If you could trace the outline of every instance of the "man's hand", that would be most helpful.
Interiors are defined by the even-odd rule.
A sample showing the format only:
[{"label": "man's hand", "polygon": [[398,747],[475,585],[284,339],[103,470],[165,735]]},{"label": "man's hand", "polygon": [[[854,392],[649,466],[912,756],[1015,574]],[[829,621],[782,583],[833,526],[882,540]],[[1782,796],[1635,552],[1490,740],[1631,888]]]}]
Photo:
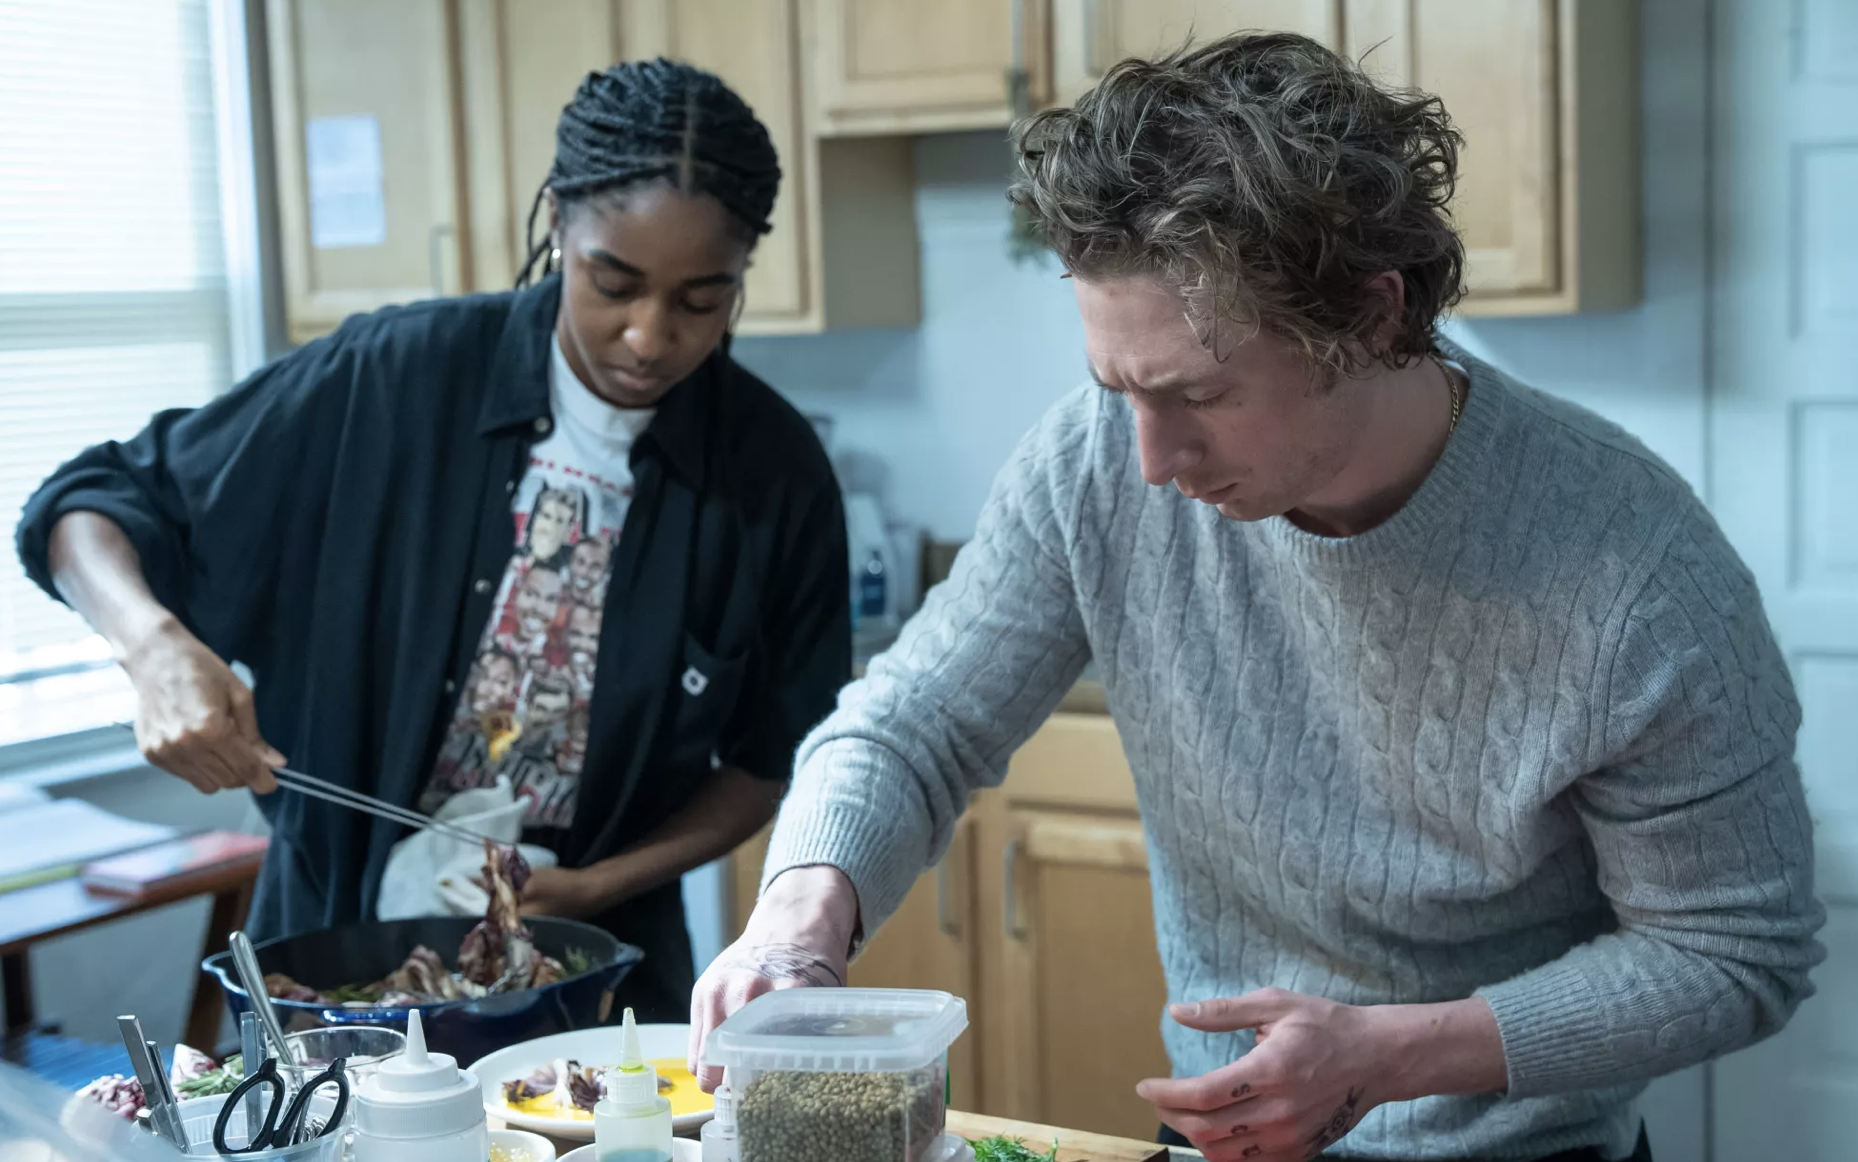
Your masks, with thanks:
[{"label": "man's hand", "polygon": [[723,952],[698,981],[692,998],[689,1066],[704,1092],[713,1092],[722,1079],[720,1070],[700,1065],[707,1034],[755,996],[785,988],[844,985],[850,950],[858,919],[857,895],[849,879],[835,867],[815,866],[790,869],[773,880],[758,902],[741,938]]},{"label": "man's hand", "polygon": [[522,892],[521,909],[523,914],[583,919],[599,914],[619,902],[608,898],[611,894],[605,877],[597,866],[589,868],[572,869],[555,866],[533,867]]},{"label": "man's hand", "polygon": [[251,691],[218,656],[176,620],[168,618],[124,652],[122,663],[137,693],[136,735],[140,750],[150,763],[183,779],[204,793],[246,787],[261,794],[277,789],[272,770],[285,765],[285,757],[267,744],[259,733]]},{"label": "man's hand", "polygon": [[1244,996],[1171,1007],[1171,1016],[1185,1026],[1212,1033],[1256,1029],[1257,1047],[1238,1061],[1195,1079],[1147,1079],[1136,1087],[1139,1095],[1155,1104],[1160,1119],[1190,1139],[1211,1161],[1305,1162],[1342,1138],[1376,1105],[1433,1094],[1501,1091],[1507,1079],[1501,1040],[1492,1011],[1482,999],[1418,1005],[1353,1006],[1269,987]]},{"label": "man's hand", "polygon": [[1171,1007],[1172,1018],[1190,1028],[1212,1032],[1257,1029],[1257,1047],[1237,1062],[1196,1078],[1177,1080],[1150,1079],[1138,1084],[1137,1094],[1154,1103],[1161,1120],[1183,1134],[1213,1162],[1252,1158],[1262,1162],[1304,1162],[1344,1136],[1370,1108],[1386,1100],[1386,1063],[1378,1059],[1365,1009],[1275,989],[1266,989],[1239,997]]}]

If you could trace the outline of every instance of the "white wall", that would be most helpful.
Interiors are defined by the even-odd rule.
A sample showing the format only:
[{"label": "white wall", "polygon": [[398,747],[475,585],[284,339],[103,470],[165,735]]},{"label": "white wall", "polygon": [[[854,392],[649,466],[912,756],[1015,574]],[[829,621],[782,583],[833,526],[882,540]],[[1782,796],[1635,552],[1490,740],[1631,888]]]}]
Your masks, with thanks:
[{"label": "white wall", "polygon": [[940,539],[966,539],[989,484],[1017,440],[1058,396],[1087,377],[1081,335],[1068,283],[1049,259],[1018,266],[1007,255],[1008,213],[1003,197],[1010,156],[1000,133],[925,136],[916,142],[917,212],[922,254],[923,320],[919,328],[846,331],[811,337],[739,340],[735,355],[804,409],[834,416],[834,450],[849,462],[846,486],[880,489],[890,516],[923,526]]},{"label": "white wall", "polygon": [[[1058,395],[1085,378],[1081,334],[1067,286],[1051,266],[1020,266],[1007,257],[1005,187],[1010,155],[1001,134],[977,133],[923,138],[917,146],[918,214],[924,277],[924,319],[919,328],[739,342],[738,357],[803,407],[833,416],[836,448],[858,487],[878,486],[893,517],[921,525],[942,539],[970,536],[989,482],[1017,439]],[[1530,382],[1591,407],[1633,431],[1703,492],[1706,480],[1704,327],[1708,245],[1706,191],[1707,42],[1705,12],[1690,0],[1641,0],[1645,296],[1634,310],[1563,318],[1462,320],[1447,332],[1479,355]],[[1644,1103],[1659,1158],[1704,1158],[1704,1071],[1694,1070],[1654,1084]]]}]

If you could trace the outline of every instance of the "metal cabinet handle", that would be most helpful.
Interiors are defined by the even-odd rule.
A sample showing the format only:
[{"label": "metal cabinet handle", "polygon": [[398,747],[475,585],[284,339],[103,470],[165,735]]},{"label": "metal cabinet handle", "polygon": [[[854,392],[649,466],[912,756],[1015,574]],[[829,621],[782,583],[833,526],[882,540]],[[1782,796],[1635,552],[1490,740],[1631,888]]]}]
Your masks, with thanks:
[{"label": "metal cabinet handle", "polygon": [[1010,115],[1016,119],[1030,114],[1030,75],[1025,66],[1025,11],[1024,0],[1011,0],[1010,12],[1011,32],[1011,60],[1005,74],[1006,99]]},{"label": "metal cabinet handle", "polygon": [[1098,22],[1100,15],[1098,0],[1083,0],[1083,51],[1085,75],[1094,79],[1100,75]]},{"label": "metal cabinet handle", "polygon": [[953,914],[950,886],[951,874],[949,867],[952,857],[952,850],[936,867],[936,905],[938,926],[944,934],[953,937],[960,936],[960,924]]},{"label": "metal cabinet handle", "polygon": [[1025,931],[1020,922],[1016,874],[1021,844],[1016,838],[1006,845],[1003,858],[1003,910],[1005,931],[1009,937],[1016,940],[1025,938]]},{"label": "metal cabinet handle", "polygon": [[1024,23],[1025,11],[1024,0],[1011,0],[1010,6],[1011,36],[1011,51],[1010,70],[1014,73],[1023,72],[1025,67],[1025,32]]},{"label": "metal cabinet handle", "polygon": [[449,223],[434,224],[429,230],[428,245],[429,279],[434,294],[442,296],[446,293],[443,274],[444,260],[443,250],[444,240],[452,234],[453,228]]}]

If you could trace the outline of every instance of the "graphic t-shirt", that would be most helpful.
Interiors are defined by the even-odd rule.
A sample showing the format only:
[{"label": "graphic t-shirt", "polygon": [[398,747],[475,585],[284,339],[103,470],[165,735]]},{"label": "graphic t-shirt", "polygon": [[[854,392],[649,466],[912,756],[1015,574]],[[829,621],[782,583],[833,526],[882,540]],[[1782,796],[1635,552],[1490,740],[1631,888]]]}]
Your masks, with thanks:
[{"label": "graphic t-shirt", "polygon": [[493,785],[498,775],[507,775],[518,795],[528,800],[527,825],[538,828],[565,828],[572,823],[588,736],[588,718],[605,597],[615,552],[632,495],[630,446],[651,421],[653,410],[615,408],[590,392],[570,368],[557,342],[552,341],[550,387],[554,426],[550,436],[532,447],[528,467],[512,498],[516,541],[466,684],[419,808],[430,814],[458,791]]}]

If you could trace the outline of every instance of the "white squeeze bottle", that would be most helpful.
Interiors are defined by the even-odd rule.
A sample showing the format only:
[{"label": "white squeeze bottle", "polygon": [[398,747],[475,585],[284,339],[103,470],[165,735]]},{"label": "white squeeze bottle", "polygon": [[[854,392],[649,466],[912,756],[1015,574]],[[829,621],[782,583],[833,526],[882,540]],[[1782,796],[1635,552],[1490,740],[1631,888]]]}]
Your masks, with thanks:
[{"label": "white squeeze bottle", "polygon": [[626,1008],[623,1019],[623,1052],[621,1065],[605,1072],[605,1092],[595,1109],[595,1162],[671,1162],[673,1146],[673,1122],[670,1102],[658,1093],[658,1077],[654,1067],[643,1061],[633,1009]]},{"label": "white squeeze bottle", "polygon": [[355,1134],[351,1157],[354,1162],[481,1162],[489,1156],[489,1137],[481,1087],[474,1075],[460,1070],[451,1055],[427,1052],[420,1011],[409,1012],[405,1053],[382,1063],[376,1072],[363,1083],[355,1101]]},{"label": "white squeeze bottle", "polygon": [[713,1116],[700,1130],[701,1162],[739,1162],[737,1136],[734,1115],[734,1102],[729,1073],[726,1069],[721,1083],[713,1094]]}]

